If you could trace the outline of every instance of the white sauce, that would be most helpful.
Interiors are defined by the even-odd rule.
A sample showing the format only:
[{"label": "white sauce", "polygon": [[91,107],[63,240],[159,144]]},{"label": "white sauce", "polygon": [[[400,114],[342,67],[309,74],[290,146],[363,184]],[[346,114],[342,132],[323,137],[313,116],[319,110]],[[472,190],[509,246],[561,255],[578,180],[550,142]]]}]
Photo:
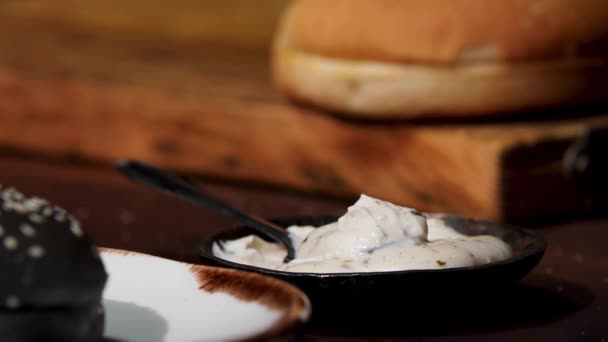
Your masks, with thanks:
[{"label": "white sauce", "polygon": [[461,234],[449,227],[439,218],[427,217],[410,208],[402,207],[364,195],[336,222],[318,228],[307,226],[292,226],[287,228],[296,250],[296,258],[287,264],[282,263],[287,251],[280,245],[265,241],[253,235],[230,241],[224,241],[221,248],[215,243],[213,249],[214,255],[233,262],[267,268],[295,272],[326,273],[361,272],[375,272],[420,269],[437,269],[480,265],[506,259],[512,255],[510,247],[499,238],[487,235],[469,236]]}]

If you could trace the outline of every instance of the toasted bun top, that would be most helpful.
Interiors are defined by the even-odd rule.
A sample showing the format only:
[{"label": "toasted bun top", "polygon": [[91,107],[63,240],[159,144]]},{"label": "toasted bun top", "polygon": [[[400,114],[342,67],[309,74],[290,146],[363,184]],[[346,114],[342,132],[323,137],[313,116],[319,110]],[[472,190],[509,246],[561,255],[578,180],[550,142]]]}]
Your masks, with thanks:
[{"label": "toasted bun top", "polygon": [[525,61],[547,59],[599,56],[608,56],[608,0],[354,0],[295,0],[288,9],[283,17],[276,42],[305,52],[339,58],[399,62],[444,63],[463,63],[483,61]]}]

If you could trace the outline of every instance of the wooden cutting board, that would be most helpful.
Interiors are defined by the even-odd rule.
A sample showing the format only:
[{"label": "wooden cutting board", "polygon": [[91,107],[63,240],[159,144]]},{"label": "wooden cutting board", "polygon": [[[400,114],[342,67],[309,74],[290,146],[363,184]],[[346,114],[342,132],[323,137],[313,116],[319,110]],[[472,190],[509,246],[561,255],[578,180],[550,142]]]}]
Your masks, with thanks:
[{"label": "wooden cutting board", "polygon": [[[221,44],[211,39],[190,39],[121,30],[106,30],[99,26],[75,23],[59,15],[0,6],[0,144],[4,150],[60,159],[72,158],[109,163],[121,158],[138,158],[183,172],[234,180],[263,183],[310,192],[352,197],[364,193],[425,210],[449,212],[484,218],[520,221],[605,207],[605,182],[597,176],[605,158],[601,151],[607,146],[603,128],[608,126],[608,115],[581,116],[573,110],[569,119],[480,123],[368,123],[347,121],[317,110],[289,103],[271,86],[265,50],[254,44]],[[585,133],[593,128],[592,147],[583,148]],[[573,158],[569,163],[564,160],[567,150]]]}]

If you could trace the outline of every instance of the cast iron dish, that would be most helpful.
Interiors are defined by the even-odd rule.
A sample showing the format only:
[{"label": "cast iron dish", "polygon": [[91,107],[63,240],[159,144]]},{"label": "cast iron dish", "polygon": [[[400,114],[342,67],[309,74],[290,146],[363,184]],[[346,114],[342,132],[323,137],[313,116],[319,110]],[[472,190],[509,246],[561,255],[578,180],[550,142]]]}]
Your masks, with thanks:
[{"label": "cast iron dish", "polygon": [[[203,241],[200,247],[200,258],[202,263],[206,264],[251,271],[278,278],[298,286],[309,295],[314,305],[316,299],[365,297],[371,293],[377,301],[380,295],[392,299],[408,292],[421,294],[454,293],[454,291],[492,289],[511,284],[520,279],[533,269],[543,256],[546,246],[545,241],[532,231],[500,223],[465,218],[457,216],[441,215],[440,217],[456,230],[467,235],[476,235],[487,234],[497,236],[510,245],[513,251],[513,256],[503,261],[478,266],[432,270],[414,270],[383,272],[355,273],[295,273],[268,269],[231,262],[215,256],[212,251],[213,242],[238,238],[250,234],[256,234],[250,229],[242,226],[213,236]],[[315,217],[297,217],[272,220],[283,227],[291,225],[312,225],[317,227],[334,221],[339,217],[334,215]]]}]

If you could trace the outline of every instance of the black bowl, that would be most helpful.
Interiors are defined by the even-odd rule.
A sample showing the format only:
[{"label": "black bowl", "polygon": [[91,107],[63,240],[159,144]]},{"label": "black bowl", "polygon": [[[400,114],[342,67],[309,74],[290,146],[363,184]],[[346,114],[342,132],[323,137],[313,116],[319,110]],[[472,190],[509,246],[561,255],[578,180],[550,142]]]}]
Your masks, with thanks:
[{"label": "black bowl", "polygon": [[[542,258],[546,247],[545,241],[532,231],[500,223],[465,218],[457,216],[441,215],[439,217],[456,230],[467,235],[478,235],[485,234],[499,237],[511,246],[514,255],[509,259],[479,266],[428,270],[413,270],[382,272],[334,273],[296,273],[268,269],[231,262],[215,256],[212,251],[214,241],[234,239],[256,233],[248,227],[241,227],[218,234],[202,241],[200,249],[200,261],[205,264],[256,272],[284,280],[300,288],[309,295],[313,305],[337,303],[341,301],[364,300],[368,299],[375,302],[407,296],[409,300],[428,299],[430,293],[436,300],[443,295],[450,297],[459,291],[463,293],[472,291],[479,292],[488,289],[495,291],[503,286],[509,286],[530,272]],[[286,227],[290,225],[311,225],[316,227],[336,221],[337,216],[327,215],[315,217],[296,217],[273,220],[277,224]],[[420,294],[413,297],[408,294]]]}]

